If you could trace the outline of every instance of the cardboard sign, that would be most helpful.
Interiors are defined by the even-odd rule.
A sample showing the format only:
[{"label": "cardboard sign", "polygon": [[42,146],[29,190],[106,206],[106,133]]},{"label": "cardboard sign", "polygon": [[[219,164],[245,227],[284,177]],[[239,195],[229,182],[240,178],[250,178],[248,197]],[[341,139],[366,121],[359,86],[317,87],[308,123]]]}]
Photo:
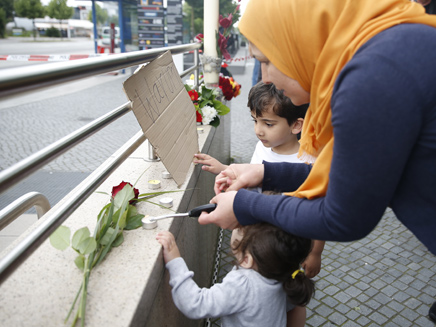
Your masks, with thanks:
[{"label": "cardboard sign", "polygon": [[195,108],[184,86],[172,59],[172,54],[168,51],[154,60],[127,79],[123,84],[124,91],[131,102],[133,111],[145,135],[168,171],[179,187],[184,182],[195,153],[199,153]]}]

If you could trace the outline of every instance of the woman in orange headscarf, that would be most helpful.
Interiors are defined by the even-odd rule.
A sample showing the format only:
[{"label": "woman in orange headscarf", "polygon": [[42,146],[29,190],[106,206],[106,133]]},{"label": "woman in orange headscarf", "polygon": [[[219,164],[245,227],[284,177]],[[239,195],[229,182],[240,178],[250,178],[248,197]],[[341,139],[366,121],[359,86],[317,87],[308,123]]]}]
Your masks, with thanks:
[{"label": "woman in orange headscarf", "polygon": [[[211,202],[218,203],[217,209],[210,214],[202,213],[199,223],[216,223],[224,229],[264,221],[274,224],[292,233],[313,239],[339,241],[350,241],[362,238],[371,232],[380,220],[386,208],[390,206],[398,218],[436,255],[436,101],[435,82],[436,70],[436,16],[427,15],[422,5],[405,0],[250,0],[239,24],[240,31],[249,41],[252,54],[262,64],[262,78],[265,83],[273,83],[297,105],[310,102],[303,129],[299,156],[308,164],[293,164],[233,165],[217,176],[215,189],[218,194]],[[241,188],[256,186],[262,182],[263,189],[286,192],[287,197],[257,194]]]}]

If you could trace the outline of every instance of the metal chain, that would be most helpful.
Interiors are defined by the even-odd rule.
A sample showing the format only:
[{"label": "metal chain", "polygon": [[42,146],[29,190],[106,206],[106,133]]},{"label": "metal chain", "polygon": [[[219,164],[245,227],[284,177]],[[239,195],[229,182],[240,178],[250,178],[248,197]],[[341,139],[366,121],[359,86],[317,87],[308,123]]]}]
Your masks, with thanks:
[{"label": "metal chain", "polygon": [[[218,242],[216,252],[215,263],[212,280],[212,285],[213,285],[217,282],[218,276],[219,267],[220,263],[221,255],[221,250],[223,239],[223,230],[224,229],[220,228],[218,238]],[[211,322],[210,318],[207,318],[206,323],[206,327],[211,327]]]}]

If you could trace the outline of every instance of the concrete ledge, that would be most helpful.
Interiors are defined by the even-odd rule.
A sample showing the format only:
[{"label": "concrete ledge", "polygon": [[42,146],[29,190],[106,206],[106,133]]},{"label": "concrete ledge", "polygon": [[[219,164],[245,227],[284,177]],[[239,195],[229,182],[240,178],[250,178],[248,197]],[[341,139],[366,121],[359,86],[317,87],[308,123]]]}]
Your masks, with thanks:
[{"label": "concrete ledge", "polygon": [[[158,229],[150,230],[139,229],[125,232],[125,240],[121,246],[113,249],[103,262],[92,271],[89,284],[86,318],[86,326],[196,326],[200,326],[204,322],[187,319],[174,306],[171,297],[167,271],[165,269],[160,246],[154,238],[159,230],[169,230],[175,234],[180,250],[190,269],[194,271],[196,282],[202,287],[209,286],[212,276],[218,228],[214,226],[200,226],[194,218],[176,218],[159,221]],[[0,287],[0,326],[61,326],[81,284],[82,274],[74,265],[75,252],[70,248],[62,252],[53,248],[47,239]],[[119,184],[122,180],[134,183],[146,168],[147,170],[136,186],[141,193],[152,192],[147,189],[148,179],[160,179],[162,186],[161,190],[178,190],[173,179],[162,179],[161,174],[165,169],[161,162],[150,163],[143,159],[148,157],[146,144],[142,144],[100,187],[97,191],[110,193],[113,186]],[[213,196],[213,188],[214,176],[192,165],[187,179],[180,189],[187,191],[170,194],[174,201],[174,208],[179,212],[185,212],[198,205],[208,203]],[[211,154],[223,162],[228,163],[230,156],[230,117],[224,116],[218,129],[204,125],[204,134],[199,134],[199,144],[202,152]],[[74,231],[87,225],[92,234],[96,223],[96,217],[103,206],[108,203],[108,196],[94,192],[69,218],[64,224]],[[156,215],[167,214],[171,211],[143,202],[138,204],[138,211],[143,214]],[[50,215],[50,210],[0,255],[3,256],[30,232]],[[61,200],[53,209],[63,204]]]}]

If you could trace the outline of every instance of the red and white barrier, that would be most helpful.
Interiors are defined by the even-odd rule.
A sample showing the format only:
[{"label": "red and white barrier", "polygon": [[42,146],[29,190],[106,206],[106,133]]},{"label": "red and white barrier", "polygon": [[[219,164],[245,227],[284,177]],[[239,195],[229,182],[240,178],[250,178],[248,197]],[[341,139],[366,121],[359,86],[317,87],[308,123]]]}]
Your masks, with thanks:
[{"label": "red and white barrier", "polygon": [[61,55],[63,54],[57,55],[0,55],[0,60],[13,61],[64,61],[82,59],[109,55],[109,52],[104,54],[69,54]]},{"label": "red and white barrier", "polygon": [[[110,55],[110,53],[100,53],[96,54],[64,54],[54,55],[0,55],[0,60],[11,61],[49,61],[47,62],[54,61],[64,61],[82,59],[104,56]],[[243,61],[254,58],[250,56],[244,56],[246,57],[232,58],[229,60],[223,60],[228,63]]]}]

